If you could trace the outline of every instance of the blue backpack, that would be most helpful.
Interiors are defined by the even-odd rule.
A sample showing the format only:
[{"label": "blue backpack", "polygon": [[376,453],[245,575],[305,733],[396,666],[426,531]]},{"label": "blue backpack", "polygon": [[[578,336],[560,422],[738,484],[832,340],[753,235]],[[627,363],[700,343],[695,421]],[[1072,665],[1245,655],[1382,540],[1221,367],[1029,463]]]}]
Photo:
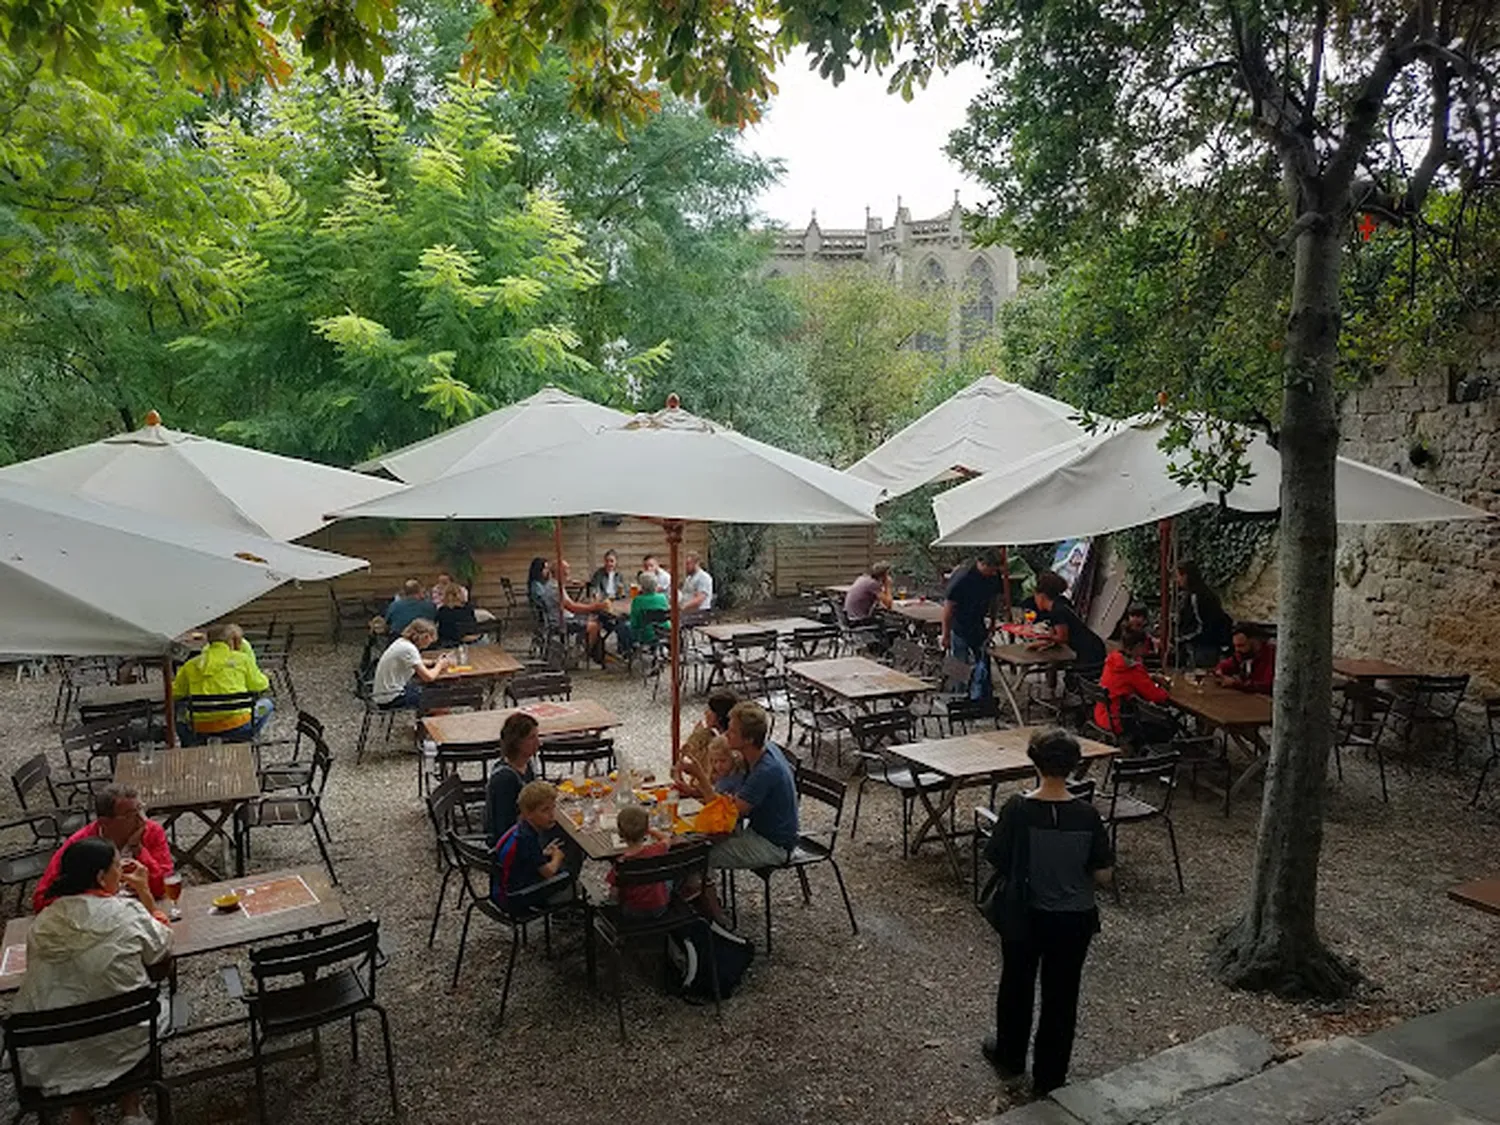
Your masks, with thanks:
[{"label": "blue backpack", "polygon": [[714,1000],[715,971],[708,958],[716,962],[719,999],[727,998],[734,993],[754,958],[754,946],[749,940],[704,919],[700,919],[668,935],[667,946],[668,965],[676,972],[676,988],[680,995],[693,1000]]}]

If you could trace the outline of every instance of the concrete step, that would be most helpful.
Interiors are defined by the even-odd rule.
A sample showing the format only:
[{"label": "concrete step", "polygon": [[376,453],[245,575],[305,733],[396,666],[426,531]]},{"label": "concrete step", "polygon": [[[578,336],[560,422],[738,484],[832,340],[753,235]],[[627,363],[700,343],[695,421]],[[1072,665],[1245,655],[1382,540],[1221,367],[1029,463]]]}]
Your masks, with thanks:
[{"label": "concrete step", "polygon": [[1500,1054],[1496,1054],[1468,1068],[1437,1087],[1431,1094],[1434,1099],[1451,1105],[1481,1121],[1489,1123],[1500,1123]]},{"label": "concrete step", "polygon": [[1099,1077],[1071,1084],[1054,1092],[1053,1099],[1085,1125],[1148,1125],[1175,1109],[1210,1092],[1258,1074],[1271,1062],[1275,1052],[1270,1042],[1249,1027],[1232,1024]]},{"label": "concrete step", "polygon": [[1163,1125],[1304,1125],[1336,1125],[1359,1120],[1361,1113],[1372,1113],[1404,1096],[1412,1086],[1412,1077],[1396,1061],[1347,1038],[1338,1038],[1301,1056],[1200,1099],[1161,1119]]},{"label": "concrete step", "polygon": [[1417,1096],[1386,1109],[1367,1119],[1364,1125],[1487,1125],[1484,1121],[1471,1117],[1447,1102],[1437,1101],[1427,1097]]},{"label": "concrete step", "polygon": [[1500,994],[1478,999],[1410,1020],[1365,1037],[1359,1041],[1375,1050],[1441,1079],[1451,1078],[1500,1051]]}]

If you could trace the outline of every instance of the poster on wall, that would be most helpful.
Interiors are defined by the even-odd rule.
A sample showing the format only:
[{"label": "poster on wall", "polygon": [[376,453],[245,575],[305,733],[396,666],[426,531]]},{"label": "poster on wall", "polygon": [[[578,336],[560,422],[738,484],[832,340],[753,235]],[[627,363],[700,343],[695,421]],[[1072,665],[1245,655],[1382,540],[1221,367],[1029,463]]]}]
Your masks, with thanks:
[{"label": "poster on wall", "polygon": [[1082,577],[1092,549],[1092,538],[1067,539],[1059,542],[1056,548],[1051,569],[1067,581],[1069,598],[1077,603],[1076,587]]}]

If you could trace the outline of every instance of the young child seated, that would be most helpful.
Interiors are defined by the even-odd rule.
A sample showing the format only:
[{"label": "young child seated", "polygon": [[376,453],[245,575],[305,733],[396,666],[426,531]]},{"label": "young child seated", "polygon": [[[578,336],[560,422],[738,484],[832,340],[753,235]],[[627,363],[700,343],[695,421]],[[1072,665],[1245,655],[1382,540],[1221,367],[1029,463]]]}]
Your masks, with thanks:
[{"label": "young child seated", "polygon": [[[617,812],[616,826],[618,833],[627,846],[619,859],[630,859],[665,855],[670,845],[670,835],[649,827],[649,815],[643,807],[628,804]],[[616,870],[612,867],[605,878],[625,916],[652,917],[662,914],[668,906],[671,889],[667,881],[629,886],[616,886]]]},{"label": "young child seated", "polygon": [[[518,797],[518,821],[501,836],[494,849],[496,869],[491,888],[492,901],[508,911],[520,911],[571,900],[574,896],[573,873],[564,869],[565,856],[561,845],[555,838],[543,846],[542,841],[556,825],[557,792],[551,783],[538,780],[524,785]],[[545,882],[555,877],[560,876],[556,882]]]},{"label": "young child seated", "polygon": [[723,735],[711,739],[698,761],[685,757],[680,760],[681,774],[679,789],[704,800],[711,800],[718,792],[717,785],[722,779],[743,768]]}]

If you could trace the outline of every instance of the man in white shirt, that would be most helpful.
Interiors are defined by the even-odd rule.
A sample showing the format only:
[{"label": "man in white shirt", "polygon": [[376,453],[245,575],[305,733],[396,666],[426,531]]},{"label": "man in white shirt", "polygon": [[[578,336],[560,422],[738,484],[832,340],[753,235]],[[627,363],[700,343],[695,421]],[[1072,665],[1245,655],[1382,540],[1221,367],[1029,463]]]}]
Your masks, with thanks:
[{"label": "man in white shirt", "polygon": [[699,558],[696,553],[690,552],[685,557],[685,573],[679,596],[679,606],[685,612],[697,611],[706,612],[712,609],[714,590],[712,577],[700,564]]},{"label": "man in white shirt", "polygon": [[424,661],[420,650],[438,640],[436,626],[430,619],[420,618],[407,626],[400,637],[391,643],[382,655],[376,667],[372,685],[372,699],[382,710],[417,707],[421,683],[431,682],[439,678],[449,665],[449,656],[445,653],[430,665]]},{"label": "man in white shirt", "polygon": [[649,554],[644,557],[641,574],[651,574],[655,582],[655,590],[663,592],[669,592],[673,589],[670,573],[660,566],[658,559],[654,554]]}]

